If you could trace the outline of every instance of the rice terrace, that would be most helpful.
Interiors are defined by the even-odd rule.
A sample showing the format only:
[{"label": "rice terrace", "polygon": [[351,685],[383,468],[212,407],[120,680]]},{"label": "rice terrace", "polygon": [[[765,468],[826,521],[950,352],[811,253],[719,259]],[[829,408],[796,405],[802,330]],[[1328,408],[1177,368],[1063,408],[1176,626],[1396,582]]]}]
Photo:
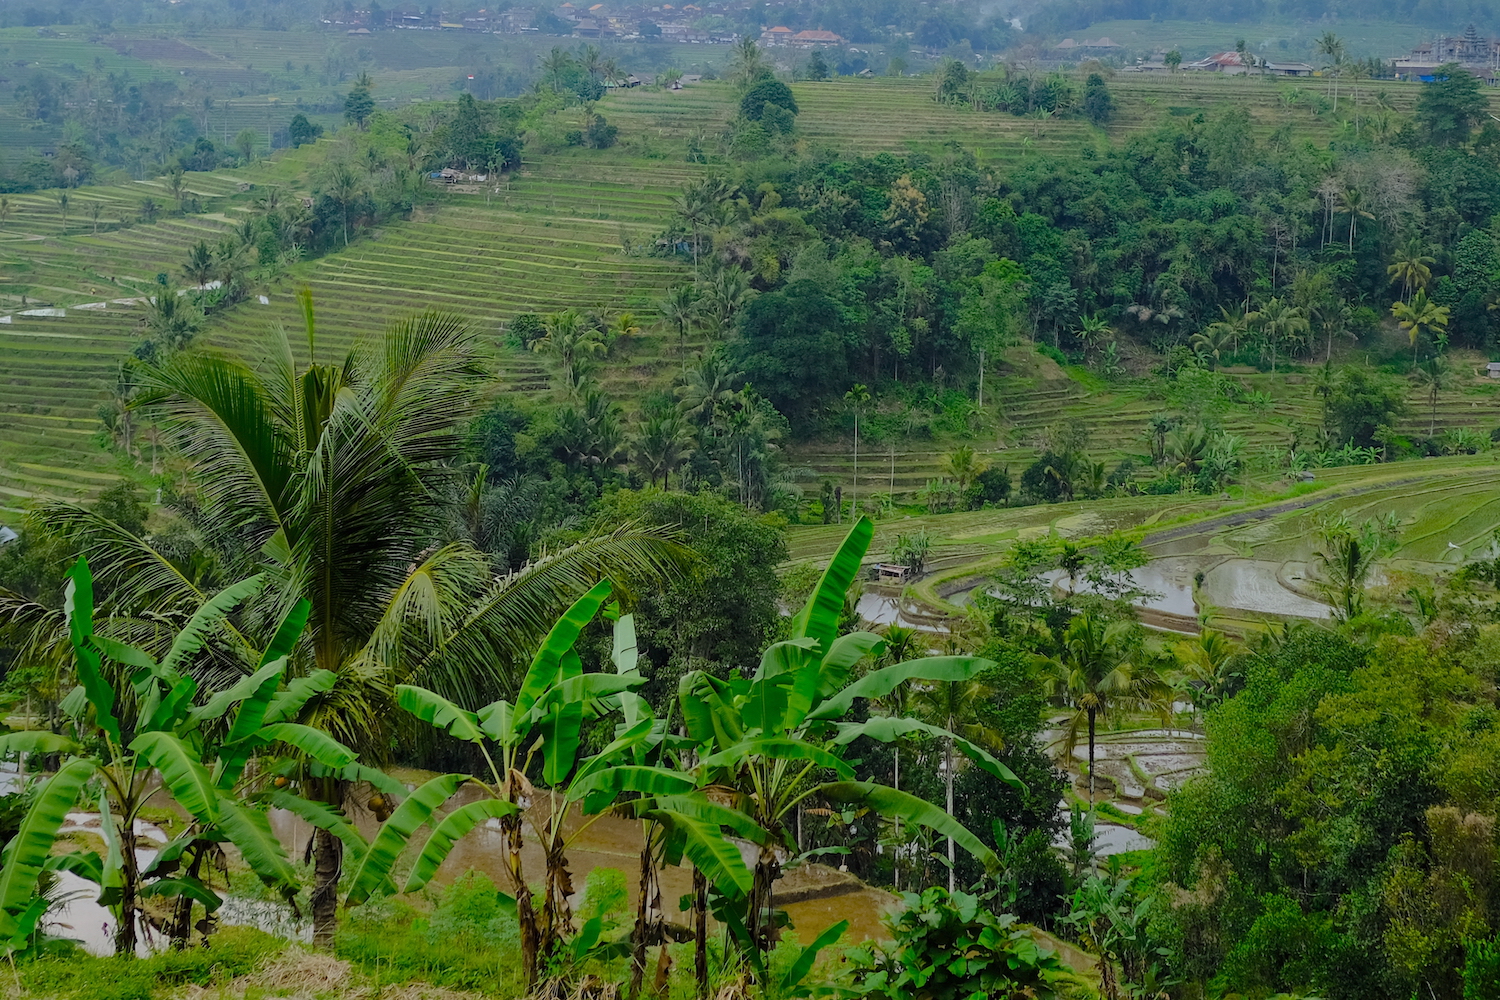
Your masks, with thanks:
[{"label": "rice terrace", "polygon": [[1485,3],[1159,0],[752,3],[312,7],[267,0],[0,2],[0,711],[0,996],[17,999],[792,1000],[1500,1000],[1500,22]]}]

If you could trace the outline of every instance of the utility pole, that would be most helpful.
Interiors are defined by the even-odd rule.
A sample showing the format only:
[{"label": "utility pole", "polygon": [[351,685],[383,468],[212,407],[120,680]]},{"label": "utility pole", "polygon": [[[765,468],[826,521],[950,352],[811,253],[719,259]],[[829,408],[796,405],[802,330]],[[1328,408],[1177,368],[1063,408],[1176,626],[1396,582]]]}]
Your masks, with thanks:
[{"label": "utility pole", "polygon": [[986,352],[983,348],[978,351],[980,361],[979,374],[978,405],[982,408],[984,404],[983,392],[984,384],[985,364]]}]

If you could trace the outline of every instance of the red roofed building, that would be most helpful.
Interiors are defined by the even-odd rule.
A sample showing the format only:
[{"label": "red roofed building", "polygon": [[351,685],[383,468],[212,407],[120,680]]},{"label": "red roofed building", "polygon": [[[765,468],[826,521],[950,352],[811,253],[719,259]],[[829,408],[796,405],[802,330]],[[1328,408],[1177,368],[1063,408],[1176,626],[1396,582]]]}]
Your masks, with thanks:
[{"label": "red roofed building", "polygon": [[786,45],[794,34],[790,28],[783,26],[776,26],[763,30],[760,40],[762,45]]},{"label": "red roofed building", "polygon": [[790,38],[788,44],[798,47],[809,47],[821,45],[842,45],[846,41],[843,37],[833,32],[821,30],[806,30],[797,33]]}]

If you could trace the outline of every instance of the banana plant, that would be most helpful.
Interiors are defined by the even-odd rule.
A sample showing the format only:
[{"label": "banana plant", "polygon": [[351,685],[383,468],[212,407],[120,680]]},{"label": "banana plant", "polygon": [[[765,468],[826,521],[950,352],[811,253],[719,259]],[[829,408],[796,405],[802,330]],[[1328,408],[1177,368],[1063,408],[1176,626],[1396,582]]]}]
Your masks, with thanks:
[{"label": "banana plant", "polygon": [[[191,932],[194,905],[203,907],[205,935],[222,900],[208,884],[204,867],[220,856],[223,842],[233,843],[256,876],[290,900],[297,888],[296,876],[257,801],[267,776],[248,767],[253,759],[289,750],[327,767],[349,767],[355,754],[321,732],[289,721],[309,699],[333,686],[334,674],[322,670],[286,683],[287,660],[307,618],[308,602],[300,601],[288,613],[250,674],[204,700],[188,669],[209,638],[235,607],[258,592],[264,580],[257,576],[232,585],[207,600],[176,635],[160,661],[145,650],[95,632],[92,578],[86,560],[80,559],[70,568],[63,598],[78,685],[61,703],[74,733],[22,732],[0,737],[0,752],[44,752],[70,755],[60,770],[39,792],[17,836],[5,850],[23,862],[0,871],[0,938],[23,932],[39,876],[46,867],[65,867],[96,882],[116,918],[115,953],[134,957],[147,897],[172,899],[172,916],[165,930],[176,944],[184,944]],[[91,785],[97,786],[106,855],[83,851],[37,865],[36,857],[47,857],[64,816]],[[162,847],[144,870],[139,863],[136,820],[157,787],[154,774],[188,818],[187,829]]]},{"label": "banana plant", "polygon": [[842,757],[842,748],[863,735],[886,743],[917,731],[950,740],[975,765],[1020,788],[1016,775],[980,747],[946,731],[914,720],[876,717],[862,723],[842,721],[857,699],[879,699],[902,685],[966,680],[994,666],[993,662],[973,656],[924,657],[873,671],[850,683],[855,665],[884,646],[881,636],[863,631],[838,636],[838,622],[847,589],[855,579],[873,533],[873,524],[863,516],[851,529],[801,612],[792,621],[791,637],[766,649],[753,676],[721,679],[698,670],[682,677],[679,695],[688,734],[700,753],[701,782],[735,788],[739,807],[767,834],[754,864],[751,891],[741,912],[726,921],[744,951],[766,952],[774,945],[777,933],[772,904],[772,885],[795,845],[791,820],[799,805],[812,801],[862,805],[882,816],[925,827],[953,840],[987,864],[995,863],[993,852],[946,812],[921,799],[878,783],[856,781],[853,769]]},{"label": "banana plant", "polygon": [[[707,926],[709,881],[722,899],[743,899],[750,889],[751,875],[737,847],[722,835],[726,830],[747,843],[761,843],[766,835],[744,813],[712,801],[713,789],[696,788],[688,794],[641,795],[613,804],[612,811],[637,818],[642,823],[639,883],[636,920],[631,935],[631,996],[641,996],[648,948],[665,946],[670,936],[661,899],[660,868],[665,865],[681,866],[685,858],[692,866],[693,883],[692,904],[695,971],[700,995],[706,994],[708,985]],[[694,773],[683,759],[682,751],[691,749],[691,741],[672,734],[672,705],[663,718],[653,718],[650,703],[632,690],[615,696],[622,717],[615,730],[618,737],[634,731],[643,719],[652,719],[649,736],[626,747],[619,767],[603,773],[607,782],[626,767],[636,774],[648,769],[667,772],[660,784],[670,789],[678,776]],[[620,675],[639,675],[639,661],[633,617],[616,615],[611,659]],[[655,993],[664,990],[668,956],[659,963]],[[586,802],[586,808],[598,808],[598,802]],[[619,792],[614,786],[599,791]]]}]

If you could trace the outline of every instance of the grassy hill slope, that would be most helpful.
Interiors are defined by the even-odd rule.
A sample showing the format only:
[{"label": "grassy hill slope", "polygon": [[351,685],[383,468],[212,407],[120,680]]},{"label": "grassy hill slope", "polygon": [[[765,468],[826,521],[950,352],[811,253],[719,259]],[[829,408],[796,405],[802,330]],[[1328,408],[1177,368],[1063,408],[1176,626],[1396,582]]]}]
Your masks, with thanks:
[{"label": "grassy hill slope", "polygon": [[[689,275],[686,266],[645,253],[670,214],[670,197],[707,168],[684,161],[688,136],[722,127],[734,113],[734,94],[727,84],[710,82],[675,92],[640,89],[609,96],[600,108],[621,131],[620,147],[529,156],[517,175],[482,189],[443,189],[412,220],[387,223],[346,250],[300,265],[290,277],[213,321],[204,336],[211,344],[246,345],[270,323],[297,324],[292,291],[307,283],[317,298],[324,343],[334,348],[398,315],[430,306],[461,312],[492,336],[504,390],[534,393],[546,388],[548,373],[540,357],[502,348],[500,326],[517,312],[577,308],[635,312],[648,332],[603,365],[602,382],[629,410],[645,390],[666,384],[677,364],[676,342],[654,326],[654,304],[663,289]],[[206,212],[144,224],[136,219],[142,197],[171,204],[160,180],[73,191],[66,222],[53,192],[11,197],[19,208],[0,234],[0,325],[0,412],[11,418],[0,438],[0,494],[17,503],[34,494],[93,492],[115,474],[115,461],[99,443],[96,411],[118,362],[138,337],[139,309],[116,301],[143,295],[159,271],[175,272],[194,240],[213,237],[246,212],[257,191],[241,192],[241,183],[274,184],[304,194],[325,143],[238,170],[187,176]],[[925,79],[843,79],[795,85],[806,141],[848,153],[937,149],[950,140],[975,149],[985,162],[1000,165],[1043,151],[1105,141],[1105,134],[1080,121],[1036,121],[935,105]],[[1083,421],[1093,428],[1097,458],[1139,453],[1145,418],[1163,405],[1134,384],[1108,385],[1090,372],[1062,368],[1023,349],[986,388],[991,413],[975,448],[1014,469],[1033,456],[1038,432],[1060,418]],[[1259,135],[1290,125],[1294,137],[1327,144],[1344,127],[1331,113],[1315,114],[1307,97],[1326,82],[1120,75],[1110,81],[1121,111],[1108,136],[1117,141],[1176,117],[1231,105],[1248,108]],[[1245,387],[1264,396],[1263,406],[1232,414],[1227,426],[1253,449],[1284,441],[1294,423],[1311,423],[1312,397],[1297,377],[1246,374]],[[938,474],[942,454],[956,442],[889,435],[866,443],[858,488],[909,492]],[[1472,378],[1441,396],[1438,425],[1489,429],[1500,422],[1494,384]],[[833,440],[794,448],[793,462],[850,486],[853,472],[849,442]],[[1346,92],[1339,109],[1370,108],[1377,90],[1399,112],[1414,105],[1416,84],[1365,84],[1357,106]],[[1426,408],[1414,391],[1410,429],[1426,430]],[[87,207],[102,202],[98,234]],[[66,308],[67,315],[28,314]]]}]

